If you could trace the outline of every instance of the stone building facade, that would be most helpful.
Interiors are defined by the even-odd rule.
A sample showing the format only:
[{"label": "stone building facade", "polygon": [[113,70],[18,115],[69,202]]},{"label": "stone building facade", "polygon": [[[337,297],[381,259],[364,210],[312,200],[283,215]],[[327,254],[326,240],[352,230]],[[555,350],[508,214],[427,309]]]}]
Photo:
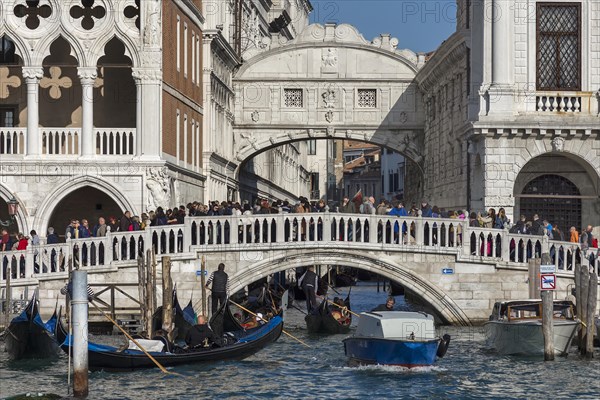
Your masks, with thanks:
[{"label": "stone building facade", "polygon": [[534,212],[554,222],[565,232],[571,226],[600,225],[600,121],[599,114],[600,92],[600,26],[600,3],[593,1],[567,1],[563,2],[524,0],[513,1],[458,1],[457,31],[436,50],[416,76],[416,80],[424,94],[426,111],[424,197],[442,207],[478,210],[503,207],[514,220],[524,213],[530,220]]}]

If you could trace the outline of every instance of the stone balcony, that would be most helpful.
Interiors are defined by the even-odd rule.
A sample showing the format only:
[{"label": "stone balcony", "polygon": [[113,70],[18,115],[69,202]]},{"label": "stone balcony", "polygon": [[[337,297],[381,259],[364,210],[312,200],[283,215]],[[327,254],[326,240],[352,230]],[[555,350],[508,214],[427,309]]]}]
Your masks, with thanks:
[{"label": "stone balcony", "polygon": [[[44,157],[52,158],[56,156],[67,157],[78,157],[82,155],[82,142],[86,140],[82,136],[82,129],[75,127],[40,127],[40,140],[37,153]],[[93,147],[95,156],[110,157],[132,157],[136,155],[136,128],[93,128]],[[27,156],[28,145],[27,140],[27,127],[0,127],[0,156]]]}]

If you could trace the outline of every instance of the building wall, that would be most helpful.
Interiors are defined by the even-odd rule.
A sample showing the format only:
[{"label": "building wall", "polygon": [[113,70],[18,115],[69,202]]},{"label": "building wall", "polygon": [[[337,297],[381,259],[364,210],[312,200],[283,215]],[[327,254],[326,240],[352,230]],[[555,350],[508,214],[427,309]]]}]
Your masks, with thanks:
[{"label": "building wall", "polygon": [[[192,10],[188,9],[189,3],[183,3],[168,1],[163,3],[163,59],[163,151],[173,158],[174,163],[198,172],[202,164],[202,147],[201,134],[196,138],[201,131],[203,114],[202,103],[202,28],[192,16]],[[179,130],[177,126],[177,110],[179,110]]]}]

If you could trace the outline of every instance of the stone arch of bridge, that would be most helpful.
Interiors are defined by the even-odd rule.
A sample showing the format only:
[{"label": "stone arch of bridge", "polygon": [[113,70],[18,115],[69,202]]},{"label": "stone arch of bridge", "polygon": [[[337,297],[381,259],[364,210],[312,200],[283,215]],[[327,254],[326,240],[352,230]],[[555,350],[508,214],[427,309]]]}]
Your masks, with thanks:
[{"label": "stone arch of bridge", "polygon": [[237,272],[230,278],[231,292],[234,293],[255,281],[274,273],[293,268],[304,267],[311,265],[348,265],[376,273],[399,283],[415,294],[432,307],[444,321],[456,325],[469,326],[471,322],[463,310],[440,288],[420,276],[403,263],[399,263],[392,260],[383,259],[375,254],[348,252],[340,253],[329,250],[316,250],[292,255],[285,253],[278,254],[250,265]]}]

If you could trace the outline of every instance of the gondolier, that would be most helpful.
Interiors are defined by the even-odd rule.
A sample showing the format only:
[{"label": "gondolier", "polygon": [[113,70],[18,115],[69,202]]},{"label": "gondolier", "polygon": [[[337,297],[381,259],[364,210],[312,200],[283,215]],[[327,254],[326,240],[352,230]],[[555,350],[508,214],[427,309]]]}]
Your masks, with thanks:
[{"label": "gondolier", "polygon": [[304,292],[306,297],[307,311],[309,313],[316,308],[317,304],[316,299],[316,293],[318,290],[318,278],[317,274],[315,274],[313,266],[309,266],[306,271],[299,280],[298,285]]},{"label": "gondolier", "polygon": [[211,297],[211,312],[212,314],[216,313],[221,304],[225,303],[229,290],[229,286],[228,275],[224,271],[225,266],[224,263],[219,263],[217,271],[212,272],[205,286],[207,289],[212,282]]}]

